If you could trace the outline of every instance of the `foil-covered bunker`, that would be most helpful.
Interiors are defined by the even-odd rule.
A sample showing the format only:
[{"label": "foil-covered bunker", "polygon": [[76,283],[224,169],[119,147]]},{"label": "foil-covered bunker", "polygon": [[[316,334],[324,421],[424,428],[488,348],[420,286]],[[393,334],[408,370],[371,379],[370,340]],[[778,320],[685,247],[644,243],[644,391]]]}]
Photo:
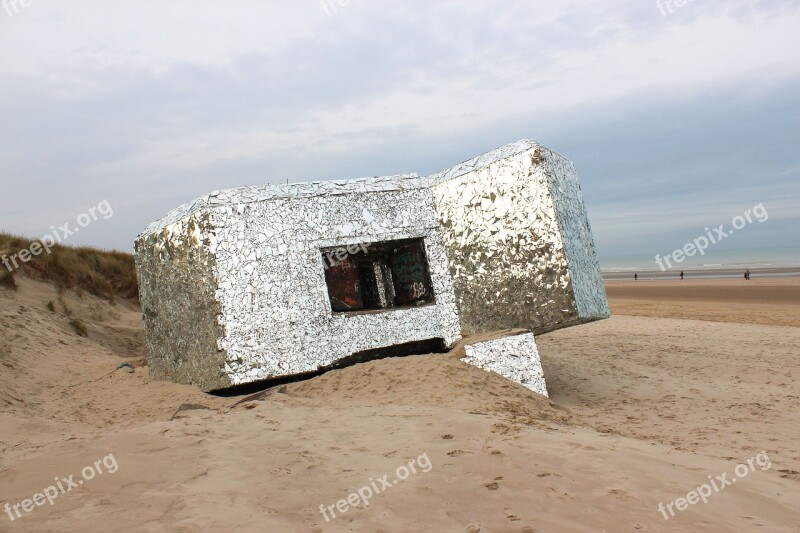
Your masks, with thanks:
[{"label": "foil-covered bunker", "polygon": [[546,389],[533,334],[608,317],[609,309],[581,190],[572,162],[533,142],[524,139],[429,177],[410,175],[250,187],[213,192],[170,212],[165,218],[150,225],[135,241],[135,254],[151,378],[195,385],[207,392],[274,378],[309,373],[375,357],[446,349],[466,335],[516,328],[524,334],[500,337],[466,347],[464,361],[498,373],[546,395]]}]

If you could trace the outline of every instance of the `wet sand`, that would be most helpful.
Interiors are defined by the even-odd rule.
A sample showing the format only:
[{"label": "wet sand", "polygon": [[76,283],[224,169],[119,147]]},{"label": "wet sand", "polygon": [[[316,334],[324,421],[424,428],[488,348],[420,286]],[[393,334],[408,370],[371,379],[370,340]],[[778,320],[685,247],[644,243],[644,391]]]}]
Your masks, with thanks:
[{"label": "wet sand", "polygon": [[606,287],[613,314],[713,321],[769,325],[800,326],[800,278],[754,278],[749,281],[743,279],[717,280],[700,280],[688,278],[682,281],[643,281],[607,282]]}]

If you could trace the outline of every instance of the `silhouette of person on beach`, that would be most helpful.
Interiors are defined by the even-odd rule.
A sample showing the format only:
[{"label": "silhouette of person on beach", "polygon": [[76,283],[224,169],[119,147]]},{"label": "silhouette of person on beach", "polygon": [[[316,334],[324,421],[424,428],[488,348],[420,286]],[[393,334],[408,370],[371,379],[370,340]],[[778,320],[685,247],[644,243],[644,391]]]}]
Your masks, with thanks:
[{"label": "silhouette of person on beach", "polygon": [[684,273],[682,270],[680,273],[680,279],[683,280],[684,278]]},{"label": "silhouette of person on beach", "polygon": [[749,269],[747,269],[744,275],[745,280],[750,280],[750,273]]},{"label": "silhouette of person on beach", "polygon": [[638,273],[635,273],[635,274],[634,278],[636,282],[638,279]]}]

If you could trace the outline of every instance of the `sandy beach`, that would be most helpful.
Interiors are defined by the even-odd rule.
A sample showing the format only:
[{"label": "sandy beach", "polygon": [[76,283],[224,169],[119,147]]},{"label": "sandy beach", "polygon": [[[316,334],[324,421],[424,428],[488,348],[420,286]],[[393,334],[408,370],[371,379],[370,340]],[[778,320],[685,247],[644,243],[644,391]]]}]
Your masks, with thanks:
[{"label": "sandy beach", "polygon": [[615,281],[605,282],[613,315],[643,316],[766,325],[800,326],[800,277],[794,278],[757,278],[747,281],[743,279],[693,279],[661,281]]},{"label": "sandy beach", "polygon": [[[797,531],[800,524],[800,350],[800,278],[667,282],[608,282],[613,318],[536,337],[551,395],[548,400],[500,377],[461,363],[458,352],[372,361],[273,390],[265,398],[231,407],[240,399],[205,395],[192,387],[148,380],[138,307],[123,300],[113,305],[90,296],[67,295],[63,300],[88,326],[88,338],[76,336],[59,306],[52,312],[45,306],[58,298],[53,286],[19,277],[18,291],[0,290],[0,531],[97,530],[195,532],[205,531],[532,532],[571,531]],[[718,476],[734,481],[696,502],[679,509],[675,502]],[[58,495],[26,512],[20,503],[53,486]]]}]

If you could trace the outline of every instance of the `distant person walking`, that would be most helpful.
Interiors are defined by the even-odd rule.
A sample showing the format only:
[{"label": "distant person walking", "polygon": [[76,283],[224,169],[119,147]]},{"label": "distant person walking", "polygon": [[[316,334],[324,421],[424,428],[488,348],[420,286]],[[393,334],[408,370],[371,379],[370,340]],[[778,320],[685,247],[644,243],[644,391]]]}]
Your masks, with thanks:
[{"label": "distant person walking", "polygon": [[680,274],[680,279],[683,280],[684,278],[684,271],[681,271]]},{"label": "distant person walking", "polygon": [[747,269],[744,275],[745,280],[750,280],[750,273],[749,269]]},{"label": "distant person walking", "polygon": [[634,278],[636,282],[638,279],[638,273],[635,273],[635,274]]}]

